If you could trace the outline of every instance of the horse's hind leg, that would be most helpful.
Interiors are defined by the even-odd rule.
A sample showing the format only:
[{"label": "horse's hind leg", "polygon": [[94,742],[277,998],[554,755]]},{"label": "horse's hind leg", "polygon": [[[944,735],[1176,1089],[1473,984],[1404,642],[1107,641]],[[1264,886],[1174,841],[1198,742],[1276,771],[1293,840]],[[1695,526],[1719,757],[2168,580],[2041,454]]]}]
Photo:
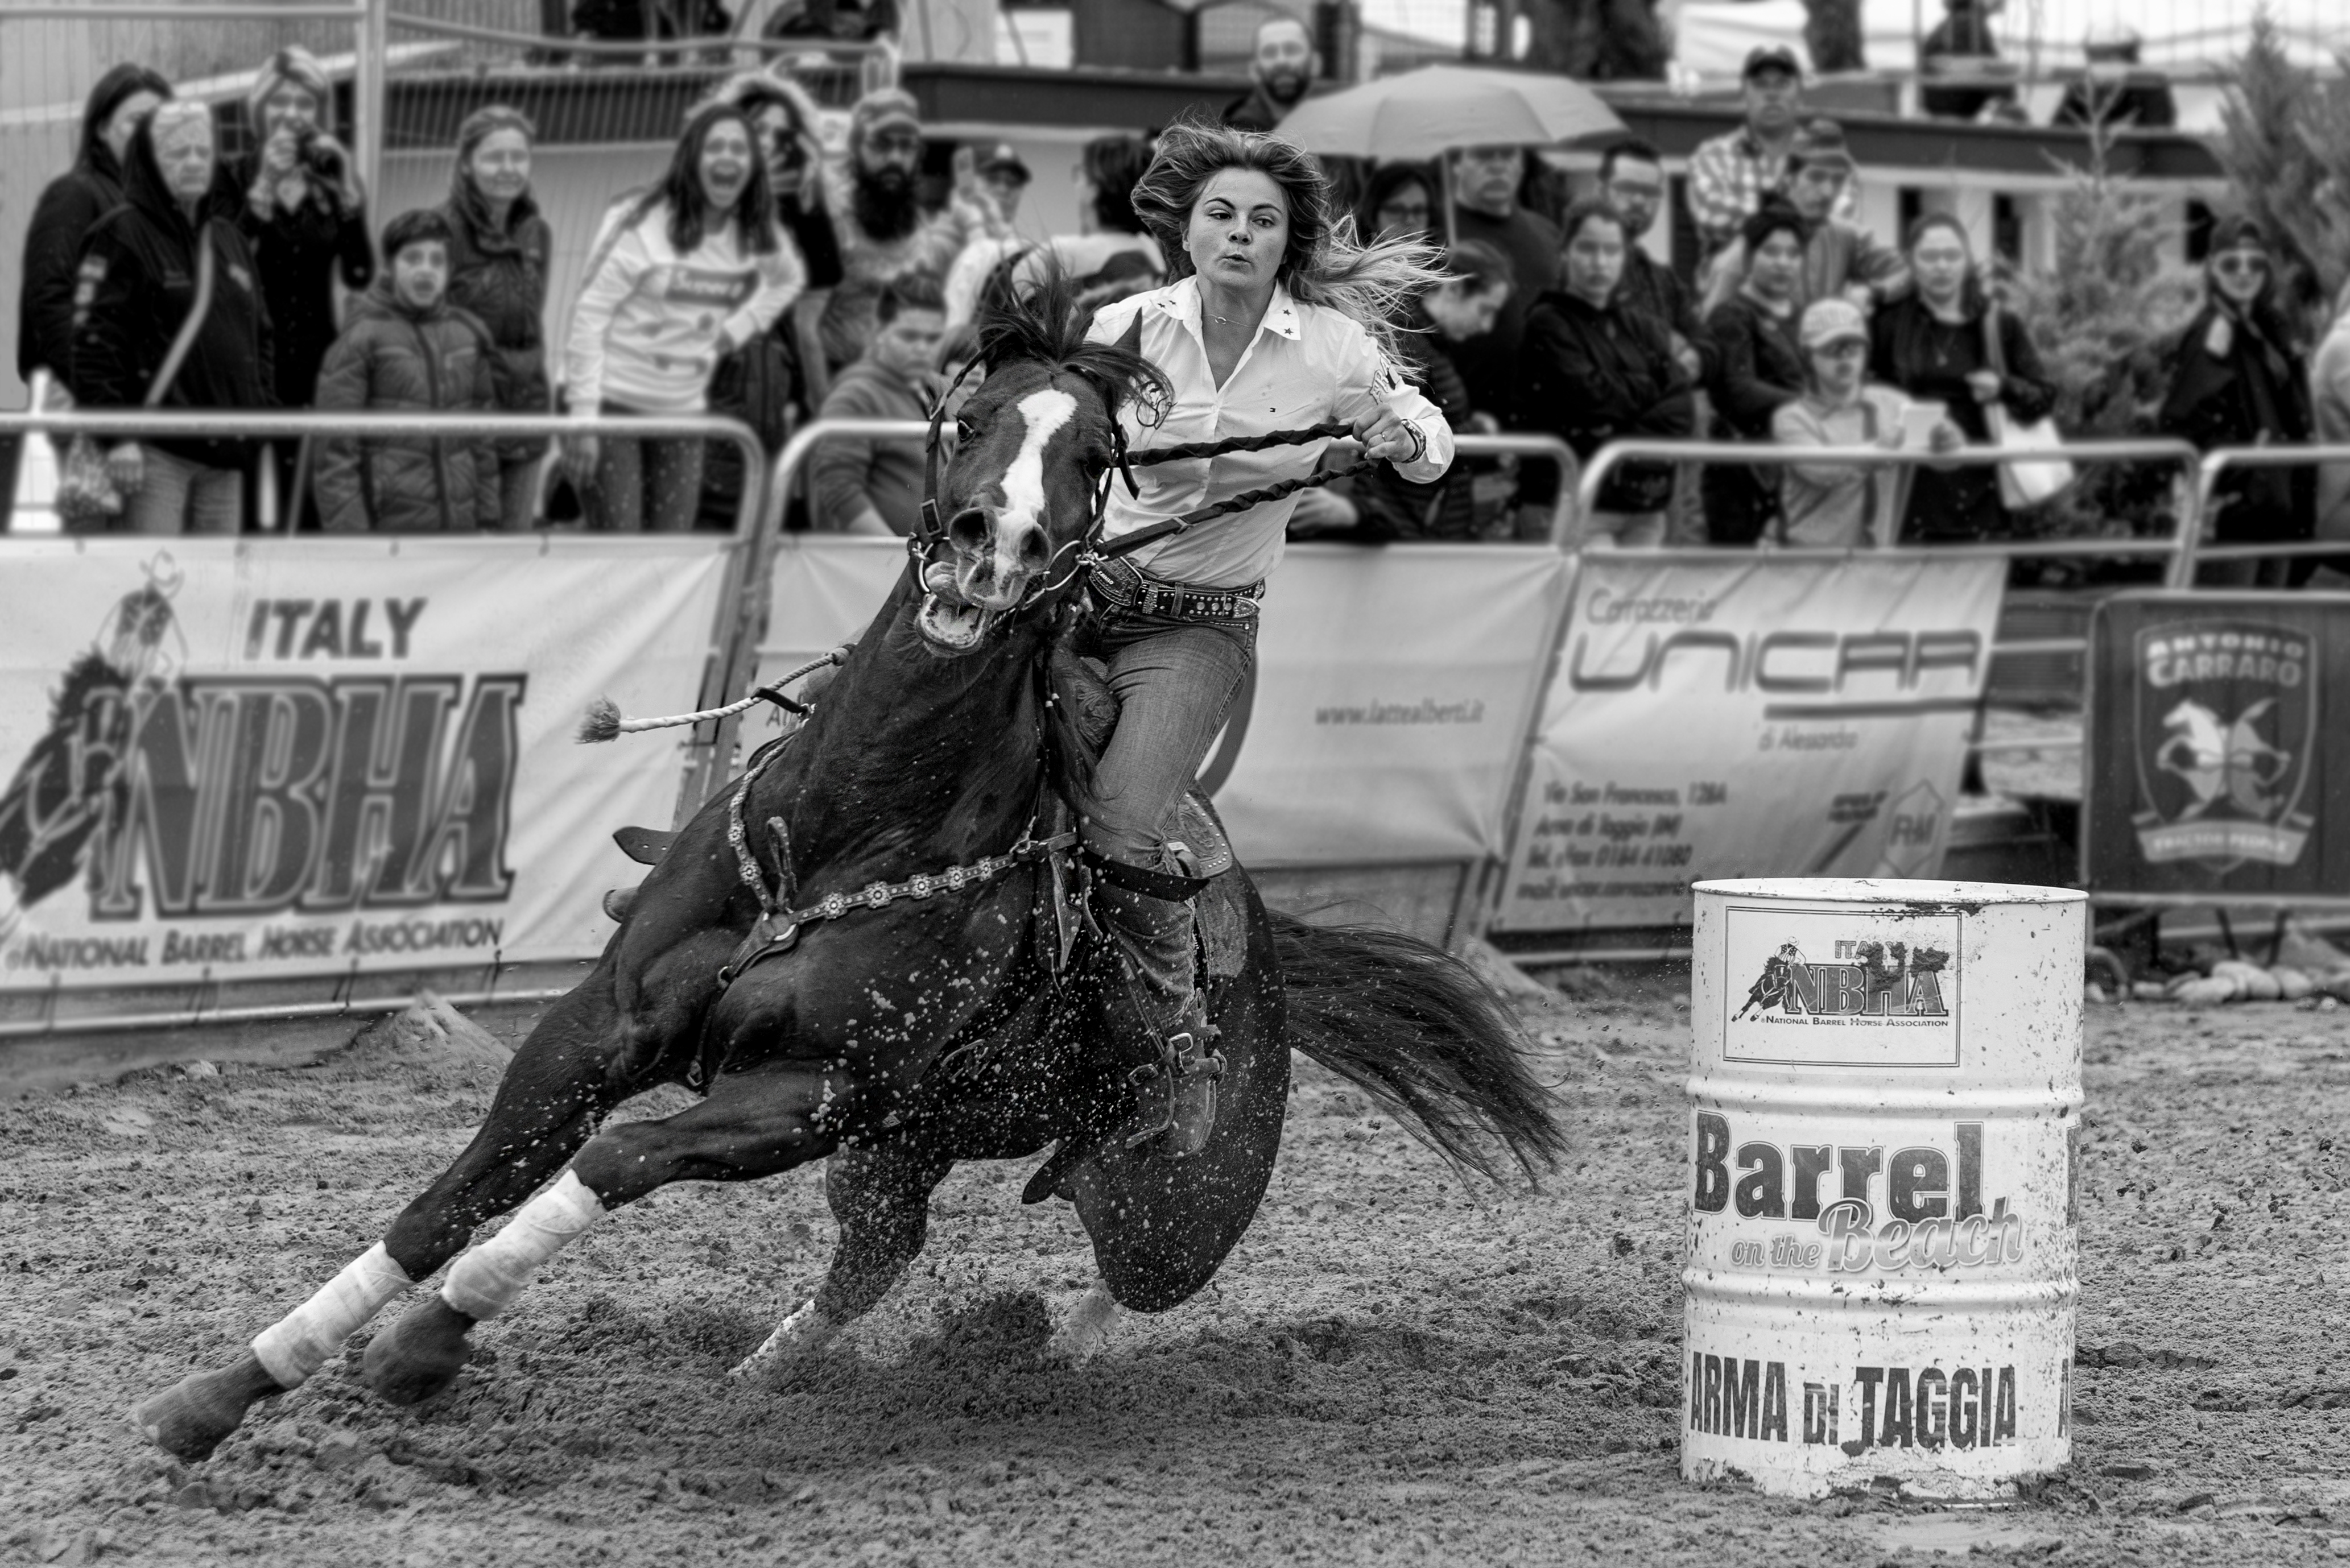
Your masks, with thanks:
[{"label": "horse's hind leg", "polygon": [[609,1082],[607,1066],[618,1040],[609,971],[601,970],[553,1005],[509,1064],[489,1114],[466,1151],[395,1220],[380,1241],[293,1312],[265,1331],[234,1364],[192,1376],[138,1407],[133,1419],[149,1438],[181,1459],[201,1459],[237,1428],[251,1404],[300,1385],[390,1300],[432,1273],[464,1245],[474,1226],[519,1204],[591,1134],[598,1119],[632,1089]]},{"label": "horse's hind leg", "polygon": [[834,1155],[827,1166],[824,1189],[840,1230],[827,1276],[812,1298],[789,1314],[762,1345],[731,1371],[733,1376],[772,1376],[788,1367],[795,1358],[818,1349],[847,1324],[869,1311],[898,1282],[925,1243],[930,1197],[952,1167],[951,1158],[910,1137],[870,1149],[845,1149]]},{"label": "horse's hind leg", "polygon": [[785,1064],[762,1072],[723,1075],[704,1100],[668,1118],[608,1127],[587,1141],[552,1186],[529,1201],[497,1235],[468,1251],[452,1266],[441,1289],[421,1301],[369,1345],[364,1364],[365,1376],[379,1394],[396,1402],[414,1402],[445,1387],[470,1356],[467,1337],[474,1323],[503,1314],[545,1262],[612,1210],[676,1180],[739,1180],[775,1174],[828,1153],[838,1135],[837,1126],[827,1127],[827,1108],[843,1109],[854,1096],[854,1084],[803,1064]]}]

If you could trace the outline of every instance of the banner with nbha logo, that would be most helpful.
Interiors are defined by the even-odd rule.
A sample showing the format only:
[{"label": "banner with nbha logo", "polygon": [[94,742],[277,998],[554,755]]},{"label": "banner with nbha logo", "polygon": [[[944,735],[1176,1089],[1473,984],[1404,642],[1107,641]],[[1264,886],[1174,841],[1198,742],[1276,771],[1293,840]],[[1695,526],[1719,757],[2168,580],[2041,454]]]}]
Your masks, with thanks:
[{"label": "banner with nbha logo", "polygon": [[2096,892],[2117,894],[2290,894],[2339,897],[2350,885],[2350,832],[2342,827],[2337,796],[2350,778],[2350,596],[2303,593],[2119,595],[2100,607],[2092,623],[2088,780],[2083,831],[2084,876]]},{"label": "banner with nbha logo", "polygon": [[717,540],[10,540],[0,550],[9,611],[0,621],[0,991],[213,981],[593,956],[609,933],[598,896],[637,875],[608,841],[613,826],[670,822],[681,774],[673,736],[583,749],[573,740],[584,704],[607,692],[627,711],[675,711],[695,701],[716,613],[725,559]]}]

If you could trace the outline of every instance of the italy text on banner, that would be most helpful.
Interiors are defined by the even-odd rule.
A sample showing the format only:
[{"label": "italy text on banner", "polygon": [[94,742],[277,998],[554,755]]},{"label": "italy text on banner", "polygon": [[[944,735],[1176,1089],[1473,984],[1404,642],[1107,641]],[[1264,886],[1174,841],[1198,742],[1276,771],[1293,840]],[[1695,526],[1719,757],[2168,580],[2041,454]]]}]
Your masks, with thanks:
[{"label": "italy text on banner", "polygon": [[1766,556],[1712,560],[1600,554],[1586,557],[1543,719],[1496,929],[1554,930],[1686,923],[1693,879],[1762,876],[1932,877],[1939,869],[1974,704],[1981,692],[2002,596],[2002,563],[1900,556],[1833,562],[1781,561]]},{"label": "italy text on banner", "polygon": [[670,822],[681,782],[677,731],[588,749],[574,741],[584,705],[600,692],[638,713],[691,707],[702,679],[724,574],[718,540],[18,540],[0,546],[8,607],[0,632],[0,990],[301,976],[595,955],[612,929],[598,909],[601,891],[641,877],[609,843],[614,826]]},{"label": "italy text on banner", "polygon": [[[1201,772],[1243,860],[1263,867],[1471,860],[1498,855],[1506,800],[1567,578],[1565,558],[1544,546],[1413,545],[1378,549],[1308,545],[1291,550],[1265,593],[1253,679],[1239,694]],[[771,680],[865,628],[905,562],[902,548],[883,541],[788,540],[777,561],[770,628],[761,651],[760,676]]]}]

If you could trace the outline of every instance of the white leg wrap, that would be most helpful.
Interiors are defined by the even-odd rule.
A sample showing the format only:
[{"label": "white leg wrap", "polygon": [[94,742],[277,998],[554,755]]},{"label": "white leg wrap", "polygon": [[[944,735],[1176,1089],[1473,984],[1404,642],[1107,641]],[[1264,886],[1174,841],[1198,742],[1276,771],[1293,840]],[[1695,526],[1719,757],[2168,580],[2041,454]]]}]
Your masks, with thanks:
[{"label": "white leg wrap", "polygon": [[567,1167],[552,1188],[527,1202],[495,1236],[469,1249],[451,1268],[440,1293],[448,1306],[479,1321],[495,1317],[506,1309],[545,1262],[605,1216],[605,1210],[595,1194]]},{"label": "white leg wrap", "polygon": [[830,1342],[839,1333],[841,1325],[821,1313],[812,1299],[790,1314],[760,1346],[730,1371],[729,1376],[740,1378],[778,1370],[796,1357],[813,1353]]},{"label": "white leg wrap", "polygon": [[304,1303],[262,1333],[251,1343],[254,1354],[273,1379],[286,1389],[304,1384],[339,1348],[348,1336],[370,1320],[386,1303],[412,1285],[412,1282],[380,1242],[350,1263]]}]

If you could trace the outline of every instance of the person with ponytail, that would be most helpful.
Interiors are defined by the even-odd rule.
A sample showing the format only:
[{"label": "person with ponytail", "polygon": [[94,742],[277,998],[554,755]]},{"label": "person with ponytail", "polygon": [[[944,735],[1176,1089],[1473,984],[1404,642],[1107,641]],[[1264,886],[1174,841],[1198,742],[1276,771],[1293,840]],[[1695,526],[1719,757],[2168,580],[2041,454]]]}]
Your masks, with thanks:
[{"label": "person with ponytail", "polygon": [[[1390,324],[1441,277],[1435,252],[1409,240],[1358,246],[1335,220],[1326,180],[1312,157],[1280,137],[1187,121],[1166,131],[1133,195],[1133,207],[1167,254],[1175,281],[1104,306],[1090,336],[1136,349],[1162,373],[1169,393],[1162,405],[1123,412],[1128,441],[1139,451],[1345,422],[1366,455],[1421,483],[1442,477],[1453,458],[1453,436],[1442,412],[1409,381]],[[1192,914],[1167,882],[1180,857],[1163,837],[1168,812],[1191,785],[1253,663],[1260,594],[1282,555],[1294,493],[1212,518],[1090,568],[1096,645],[1121,708],[1096,774],[1081,828],[1086,859],[1097,869],[1096,908],[1110,926],[1110,973],[1093,991],[1103,1028],[1153,1048],[1170,1154],[1195,1154],[1213,1124],[1219,1057],[1194,984]],[[1319,437],[1254,452],[1137,467],[1138,493],[1109,485],[1102,531],[1108,544],[1206,506],[1314,473],[1330,440]]]}]

